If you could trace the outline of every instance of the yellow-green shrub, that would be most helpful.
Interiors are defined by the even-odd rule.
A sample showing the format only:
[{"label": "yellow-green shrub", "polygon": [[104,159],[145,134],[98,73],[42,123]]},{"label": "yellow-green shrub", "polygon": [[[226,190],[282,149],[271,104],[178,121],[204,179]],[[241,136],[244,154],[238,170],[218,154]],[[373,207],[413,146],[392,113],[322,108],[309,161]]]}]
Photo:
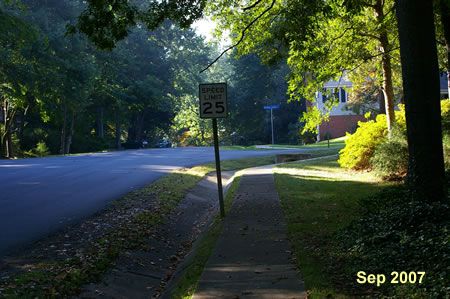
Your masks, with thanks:
[{"label": "yellow-green shrub", "polygon": [[345,147],[340,152],[340,157],[338,161],[342,167],[349,168],[356,170],[371,169],[371,164],[370,160],[378,144],[380,144],[384,139],[387,133],[387,126],[386,115],[381,114],[376,117],[376,120],[372,120],[365,122],[358,122],[359,127],[354,134],[347,133],[348,139],[345,140]]},{"label": "yellow-green shrub", "polygon": [[385,178],[401,178],[406,174],[408,165],[408,145],[405,127],[401,127],[397,122],[393,127],[390,133],[390,139],[386,138],[377,146],[371,159],[371,163],[378,174]]},{"label": "yellow-green shrub", "polygon": [[[339,164],[343,167],[358,170],[365,170],[374,168],[373,162],[378,163],[379,169],[383,169],[384,175],[388,176],[393,168],[392,165],[407,165],[407,145],[402,141],[402,146],[399,144],[388,144],[387,135],[387,128],[386,115],[380,113],[375,121],[361,122],[358,123],[359,127],[354,134],[353,134],[345,141],[346,145],[340,152]],[[441,100],[442,131],[443,135],[444,154],[447,169],[450,164],[450,100]],[[396,126],[399,132],[406,132],[406,123],[404,105],[400,104],[398,106],[400,110],[395,112]],[[376,159],[372,159],[376,149],[381,143],[383,145],[379,152],[384,153],[382,157],[388,159],[392,159],[392,161],[382,161],[381,156]],[[395,143],[402,138],[395,138],[392,143]],[[389,151],[394,147],[399,147],[394,150]],[[403,170],[399,168],[400,173]],[[390,164],[390,167],[385,166]]]}]

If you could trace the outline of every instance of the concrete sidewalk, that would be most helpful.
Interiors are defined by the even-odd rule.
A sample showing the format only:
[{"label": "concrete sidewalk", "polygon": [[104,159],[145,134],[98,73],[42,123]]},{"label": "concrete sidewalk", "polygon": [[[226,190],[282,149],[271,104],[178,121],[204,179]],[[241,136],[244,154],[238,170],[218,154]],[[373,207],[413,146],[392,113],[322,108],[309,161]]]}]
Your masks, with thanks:
[{"label": "concrete sidewalk", "polygon": [[306,292],[304,284],[298,277],[296,267],[291,261],[292,257],[290,243],[287,237],[287,228],[277,192],[274,183],[274,177],[272,173],[272,166],[249,169],[244,173],[231,210],[227,216],[222,233],[217,242],[214,250],[203,272],[193,299],[206,298],[306,298]]}]

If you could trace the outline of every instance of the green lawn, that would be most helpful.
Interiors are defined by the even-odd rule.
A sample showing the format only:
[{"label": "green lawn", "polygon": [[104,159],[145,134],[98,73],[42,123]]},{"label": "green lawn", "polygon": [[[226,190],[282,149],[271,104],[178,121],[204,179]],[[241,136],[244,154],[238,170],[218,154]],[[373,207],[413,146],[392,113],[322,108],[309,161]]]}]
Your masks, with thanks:
[{"label": "green lawn", "polygon": [[[291,241],[295,251],[297,261],[302,277],[311,293],[312,298],[325,298],[330,294],[336,298],[346,297],[346,292],[335,288],[331,281],[331,277],[342,274],[332,267],[329,260],[328,251],[334,233],[349,224],[351,220],[357,217],[360,209],[358,203],[360,199],[384,188],[386,184],[381,183],[373,176],[369,174],[357,174],[349,172],[339,167],[336,156],[319,160],[300,162],[282,165],[275,168],[275,181],[285,214]],[[344,277],[343,279],[353,279],[353,277]]]}]

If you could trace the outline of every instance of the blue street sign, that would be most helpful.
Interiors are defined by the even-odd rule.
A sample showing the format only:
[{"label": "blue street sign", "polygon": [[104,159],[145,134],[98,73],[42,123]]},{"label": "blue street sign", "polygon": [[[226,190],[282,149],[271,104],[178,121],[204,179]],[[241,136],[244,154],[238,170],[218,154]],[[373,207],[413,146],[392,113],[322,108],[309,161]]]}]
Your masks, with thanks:
[{"label": "blue street sign", "polygon": [[265,111],[266,110],[275,109],[279,109],[279,105],[273,105],[271,106],[264,106]]}]

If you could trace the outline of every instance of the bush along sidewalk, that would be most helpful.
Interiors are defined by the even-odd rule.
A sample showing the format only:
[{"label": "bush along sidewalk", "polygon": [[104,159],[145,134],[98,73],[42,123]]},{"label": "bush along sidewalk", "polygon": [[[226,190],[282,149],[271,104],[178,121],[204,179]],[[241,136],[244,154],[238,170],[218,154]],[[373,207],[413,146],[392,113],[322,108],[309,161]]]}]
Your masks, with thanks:
[{"label": "bush along sidewalk", "polygon": [[[400,111],[395,112],[396,122],[389,136],[387,130],[386,115],[382,114],[377,115],[375,120],[371,120],[366,122],[359,122],[359,127],[353,135],[348,134],[348,138],[345,141],[345,146],[340,152],[339,162],[341,166],[350,169],[360,171],[374,170],[378,173],[380,177],[387,179],[402,179],[405,175],[408,162],[408,149],[406,131],[406,125],[404,105],[399,105]],[[450,100],[441,100],[441,115],[444,157],[446,168],[448,169],[450,165]]]}]

